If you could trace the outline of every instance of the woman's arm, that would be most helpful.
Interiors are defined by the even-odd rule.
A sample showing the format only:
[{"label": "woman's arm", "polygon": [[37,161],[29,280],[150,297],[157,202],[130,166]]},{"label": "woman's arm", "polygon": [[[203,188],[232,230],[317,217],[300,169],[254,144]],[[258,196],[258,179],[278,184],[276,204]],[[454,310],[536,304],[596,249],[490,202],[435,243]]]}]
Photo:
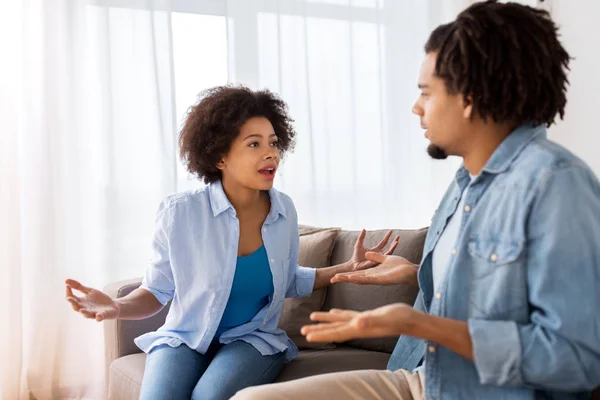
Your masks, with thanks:
[{"label": "woman's arm", "polygon": [[148,318],[158,313],[164,306],[158,301],[154,295],[145,289],[141,288],[137,288],[125,297],[117,299],[116,302],[119,308],[118,319],[135,320]]},{"label": "woman's arm", "polygon": [[398,244],[399,238],[397,235],[389,246],[385,251],[384,249],[392,234],[391,230],[387,232],[383,239],[373,248],[368,248],[364,247],[364,240],[367,232],[363,229],[359,235],[355,244],[353,255],[347,262],[330,267],[318,268],[316,274],[313,290],[328,286],[332,284],[332,279],[335,275],[340,274],[365,270],[375,266],[379,263],[366,258],[367,252],[382,254],[386,256],[392,254]]},{"label": "woman's arm", "polygon": [[[100,322],[106,319],[121,319],[136,320],[148,318],[159,312],[164,307],[154,295],[145,289],[141,288],[136,289],[126,296],[115,300],[105,293],[99,290],[87,287],[77,281],[70,279],[66,279],[66,298],[74,310],[87,318],[96,320]],[[72,289],[82,292],[83,296],[77,296],[73,293]]]},{"label": "woman's arm", "polygon": [[321,288],[326,287],[332,285],[331,280],[336,274],[341,273],[352,272],[352,265],[349,261],[348,262],[334,266],[318,268],[316,270],[315,283],[314,281],[313,291]]}]

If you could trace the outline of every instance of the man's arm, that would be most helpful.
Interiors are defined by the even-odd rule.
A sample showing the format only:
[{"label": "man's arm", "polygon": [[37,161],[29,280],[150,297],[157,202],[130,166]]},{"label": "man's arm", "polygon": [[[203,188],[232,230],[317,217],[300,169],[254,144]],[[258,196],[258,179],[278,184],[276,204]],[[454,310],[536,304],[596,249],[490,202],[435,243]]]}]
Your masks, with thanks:
[{"label": "man's arm", "polygon": [[393,255],[376,253],[370,251],[365,253],[365,258],[377,266],[365,270],[346,272],[337,272],[331,279],[331,283],[343,282],[367,285],[385,285],[406,284],[415,286],[419,286],[417,274],[419,266],[418,264],[414,264],[402,257]]},{"label": "man's arm", "polygon": [[364,240],[366,236],[366,230],[363,229],[359,235],[355,244],[352,257],[346,262],[335,266],[320,268],[316,271],[316,276],[314,290],[325,287],[342,280],[333,279],[344,275],[362,273],[371,269],[388,257],[401,258],[396,256],[391,256],[398,244],[399,240],[399,236],[395,237],[387,248],[385,248],[392,234],[392,230],[388,231],[379,243],[374,247],[370,248],[364,247]]},{"label": "man's arm", "polygon": [[582,167],[571,166],[548,173],[537,189],[527,228],[527,264],[528,299],[532,309],[529,324],[520,324],[510,321],[469,320],[469,328],[473,343],[475,362],[482,384],[525,385],[536,388],[572,391],[590,390],[600,384],[600,314],[598,310],[600,298],[600,187],[592,174]]},{"label": "man's arm", "polygon": [[538,188],[537,197],[528,222],[527,274],[529,303],[532,309],[529,324],[518,324],[514,321],[471,319],[467,323],[428,315],[403,304],[395,304],[360,313],[352,311],[334,310],[312,314],[311,319],[325,323],[303,327],[302,332],[309,341],[344,341],[356,338],[393,336],[405,334],[436,343],[474,361],[482,384],[521,386],[568,391],[592,390],[600,384],[600,314],[597,309],[600,298],[600,187],[594,177],[585,169],[572,167],[554,172],[543,181],[543,186]]},{"label": "man's arm", "polygon": [[470,360],[473,360],[473,350],[467,322],[433,316],[415,309],[409,305],[400,303],[384,306],[371,311],[360,312],[334,309],[329,312],[316,312],[310,315],[313,321],[326,322],[323,324],[306,326],[302,328],[302,334],[307,336],[309,342],[333,341],[341,342],[356,338],[367,338],[406,335],[416,337],[438,344],[451,350]]}]

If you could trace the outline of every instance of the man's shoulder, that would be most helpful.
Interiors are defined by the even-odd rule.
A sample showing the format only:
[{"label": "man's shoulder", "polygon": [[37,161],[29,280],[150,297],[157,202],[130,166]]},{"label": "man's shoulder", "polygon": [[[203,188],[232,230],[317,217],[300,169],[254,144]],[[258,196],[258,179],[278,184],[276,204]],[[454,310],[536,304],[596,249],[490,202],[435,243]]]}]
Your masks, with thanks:
[{"label": "man's shoulder", "polygon": [[528,183],[526,186],[538,186],[560,171],[567,169],[572,170],[574,174],[580,174],[588,176],[595,180],[597,180],[593,172],[587,164],[563,146],[544,137],[540,137],[531,141],[523,150],[515,160],[507,172],[511,175],[511,180],[515,182]]},{"label": "man's shoulder", "polygon": [[566,148],[561,145],[546,138],[539,137],[532,141],[523,151],[515,161],[512,168],[513,172],[525,178],[542,179],[546,176],[560,170],[571,168],[578,170],[584,173],[591,173],[589,166],[582,160]]}]

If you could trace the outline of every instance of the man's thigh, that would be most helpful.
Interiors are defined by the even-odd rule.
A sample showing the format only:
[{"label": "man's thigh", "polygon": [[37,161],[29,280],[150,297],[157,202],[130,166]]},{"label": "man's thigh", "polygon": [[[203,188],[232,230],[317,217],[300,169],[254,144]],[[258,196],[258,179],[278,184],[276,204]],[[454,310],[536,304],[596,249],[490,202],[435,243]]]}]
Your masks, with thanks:
[{"label": "man's thigh", "polygon": [[412,400],[423,399],[423,382],[419,373],[413,373],[403,370],[392,371],[384,370],[363,370],[319,375],[287,382],[258,386],[241,391],[231,399],[240,400],[280,400],[287,399],[344,400],[386,400],[391,399]]}]

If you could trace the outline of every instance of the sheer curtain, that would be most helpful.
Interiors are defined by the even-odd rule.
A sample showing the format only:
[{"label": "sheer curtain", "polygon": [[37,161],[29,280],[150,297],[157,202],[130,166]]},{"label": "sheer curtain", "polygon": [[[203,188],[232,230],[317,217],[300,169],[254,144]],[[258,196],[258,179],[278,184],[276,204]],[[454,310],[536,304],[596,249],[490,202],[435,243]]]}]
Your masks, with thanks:
[{"label": "sheer curtain", "polygon": [[[420,0],[202,0],[24,0],[4,3],[0,17],[0,141],[0,290],[3,295],[0,317],[0,399],[102,398],[104,388],[102,325],[80,318],[64,300],[63,280],[69,276],[97,289],[114,280],[141,276],[145,269],[156,206],[166,194],[201,185],[187,179],[176,160],[176,132],[185,108],[205,86],[229,81],[277,91],[288,102],[298,130],[297,151],[289,156],[276,185],[294,198],[302,223],[349,228],[425,227],[455,169],[458,161],[432,162],[425,153],[426,142],[410,109],[417,95],[416,82],[425,38],[432,27],[453,17],[466,1]],[[207,5],[212,15],[226,18],[223,57],[201,57],[215,40],[201,29],[183,15],[197,13]],[[227,69],[213,81],[203,80],[203,69],[194,74],[188,63]],[[194,40],[173,40],[174,34]]]},{"label": "sheer curtain", "polygon": [[1,170],[0,221],[0,287],[4,298],[0,306],[0,399],[29,399],[30,394],[38,399],[79,398],[103,398],[103,342],[101,325],[84,319],[72,311],[64,299],[64,278],[71,277],[98,288],[113,280],[139,276],[145,268],[156,206],[162,197],[176,190],[175,125],[173,103],[170,11],[168,2],[131,2],[131,7],[112,7],[107,3],[76,0],[25,0],[8,4],[0,15],[3,59],[0,69]]},{"label": "sheer curtain", "polygon": [[426,153],[427,142],[419,125],[418,117],[411,114],[411,108],[418,95],[417,80],[425,42],[430,31],[439,24],[454,18],[471,1],[413,0],[265,0],[259,1],[227,0],[227,11],[229,30],[230,80],[258,88],[267,87],[278,93],[288,102],[298,133],[296,152],[287,159],[276,184],[294,199],[302,223],[349,228],[413,228],[427,226],[440,199],[459,164],[459,160],[431,161]]}]

